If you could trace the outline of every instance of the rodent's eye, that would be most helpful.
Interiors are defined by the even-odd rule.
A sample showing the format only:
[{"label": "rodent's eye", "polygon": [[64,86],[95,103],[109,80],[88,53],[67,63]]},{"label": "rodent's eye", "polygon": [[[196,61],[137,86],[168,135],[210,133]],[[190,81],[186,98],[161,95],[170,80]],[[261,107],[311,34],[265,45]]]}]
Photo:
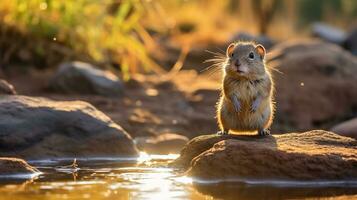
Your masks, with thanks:
[{"label": "rodent's eye", "polygon": [[254,59],[254,53],[252,52],[249,53],[249,58],[252,59]]},{"label": "rodent's eye", "polygon": [[233,57],[234,55],[234,53],[230,53],[232,54],[229,56]]}]

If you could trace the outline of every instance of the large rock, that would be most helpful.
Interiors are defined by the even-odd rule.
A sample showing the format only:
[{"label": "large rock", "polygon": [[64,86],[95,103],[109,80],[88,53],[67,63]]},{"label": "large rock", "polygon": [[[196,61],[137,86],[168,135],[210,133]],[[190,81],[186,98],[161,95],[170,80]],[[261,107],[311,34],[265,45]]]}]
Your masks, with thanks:
[{"label": "large rock", "polygon": [[227,180],[227,179],[246,180],[248,179],[253,180],[357,180],[357,141],[351,138],[340,136],[331,132],[316,130],[303,133],[292,133],[265,137],[253,136],[240,136],[230,135],[226,136],[210,135],[199,136],[190,141],[181,152],[181,156],[173,163],[174,166],[188,169],[188,174],[197,178]]},{"label": "large rock", "polygon": [[343,30],[336,27],[332,26],[328,24],[317,22],[319,23],[314,23],[312,26],[312,32],[313,36],[317,37],[325,41],[333,43],[340,45],[342,45],[345,40],[346,40],[347,36],[347,34]]},{"label": "large rock", "polygon": [[355,118],[341,123],[331,128],[331,131],[339,134],[344,136],[351,137],[357,139],[357,118]]},{"label": "large rock", "polygon": [[90,64],[81,62],[70,62],[61,64],[57,72],[50,82],[50,87],[57,91],[67,93],[90,94],[94,94],[106,96],[118,96],[122,95],[123,91],[123,84],[116,75],[109,71],[101,70],[95,67]]},{"label": "large rock", "polygon": [[114,123],[111,119],[88,103],[80,101],[54,101],[43,98],[38,98],[22,96],[6,96],[0,96],[0,156],[20,157],[30,159],[58,157],[111,156],[128,156],[137,155],[137,150],[130,136],[118,125]]},{"label": "large rock", "polygon": [[357,58],[337,45],[322,42],[314,40],[300,40],[283,43],[274,47],[268,57],[268,65],[276,68],[282,73],[274,73],[274,77],[276,85],[276,101],[277,108],[275,124],[274,129],[281,131],[287,131],[296,130],[303,131],[315,128],[322,129],[328,129],[333,125],[355,115],[357,102]]},{"label": "large rock", "polygon": [[355,27],[348,35],[346,40],[345,41],[343,45],[346,49],[352,52],[352,54],[357,55],[357,27]]},{"label": "large rock", "polygon": [[16,158],[0,157],[0,176],[5,176],[18,175],[22,174],[21,175],[31,174],[38,173],[40,172],[35,168],[31,166],[25,161],[21,159]]},{"label": "large rock", "polygon": [[15,95],[16,93],[14,86],[7,82],[8,81],[2,80],[0,78],[0,94],[8,94]]}]

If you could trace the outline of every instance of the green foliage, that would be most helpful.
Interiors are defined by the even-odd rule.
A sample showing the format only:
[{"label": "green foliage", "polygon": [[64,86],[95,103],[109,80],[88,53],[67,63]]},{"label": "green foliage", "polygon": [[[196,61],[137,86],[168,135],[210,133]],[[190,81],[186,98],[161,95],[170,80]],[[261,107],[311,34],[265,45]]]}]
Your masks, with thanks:
[{"label": "green foliage", "polygon": [[343,20],[347,20],[357,16],[357,1],[353,0],[299,0],[297,1],[299,12],[300,18],[300,22],[307,23],[313,21],[321,21],[330,14],[335,18],[339,18]]},{"label": "green foliage", "polygon": [[14,27],[26,35],[30,35],[43,40],[53,41],[72,50],[76,57],[80,57],[86,55],[95,62],[107,65],[114,63],[120,66],[127,72],[132,71],[137,68],[136,64],[148,69],[155,64],[150,58],[147,53],[145,44],[147,43],[148,35],[140,22],[140,18],[144,15],[144,9],[140,0],[124,0],[120,1],[110,0],[103,0],[101,1],[91,0],[0,0],[0,23],[6,26]]}]

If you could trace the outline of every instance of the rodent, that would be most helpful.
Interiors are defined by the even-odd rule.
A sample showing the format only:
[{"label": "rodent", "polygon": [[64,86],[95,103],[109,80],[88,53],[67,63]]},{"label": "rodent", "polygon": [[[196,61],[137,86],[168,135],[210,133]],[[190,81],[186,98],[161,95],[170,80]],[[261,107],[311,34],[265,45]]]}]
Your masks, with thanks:
[{"label": "rodent", "polygon": [[220,99],[217,104],[217,119],[220,129],[219,134],[229,134],[230,131],[237,132],[250,132],[257,131],[259,135],[270,135],[270,127],[273,120],[275,106],[273,102],[273,90],[274,86],[272,76],[265,63],[266,49],[260,44],[256,44],[252,42],[237,42],[229,45],[226,51],[226,58],[223,64],[223,85]]}]

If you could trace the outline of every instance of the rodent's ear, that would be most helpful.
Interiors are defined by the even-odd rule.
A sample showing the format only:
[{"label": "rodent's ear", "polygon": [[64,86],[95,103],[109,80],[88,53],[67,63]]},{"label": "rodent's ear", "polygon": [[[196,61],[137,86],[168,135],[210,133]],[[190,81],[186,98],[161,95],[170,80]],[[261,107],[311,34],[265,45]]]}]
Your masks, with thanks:
[{"label": "rodent's ear", "polygon": [[235,47],[235,45],[236,44],[232,43],[227,47],[226,53],[227,57],[231,57]]},{"label": "rodent's ear", "polygon": [[260,55],[261,59],[264,59],[266,54],[266,51],[264,47],[262,46],[264,45],[258,44],[255,48],[258,54]]}]

